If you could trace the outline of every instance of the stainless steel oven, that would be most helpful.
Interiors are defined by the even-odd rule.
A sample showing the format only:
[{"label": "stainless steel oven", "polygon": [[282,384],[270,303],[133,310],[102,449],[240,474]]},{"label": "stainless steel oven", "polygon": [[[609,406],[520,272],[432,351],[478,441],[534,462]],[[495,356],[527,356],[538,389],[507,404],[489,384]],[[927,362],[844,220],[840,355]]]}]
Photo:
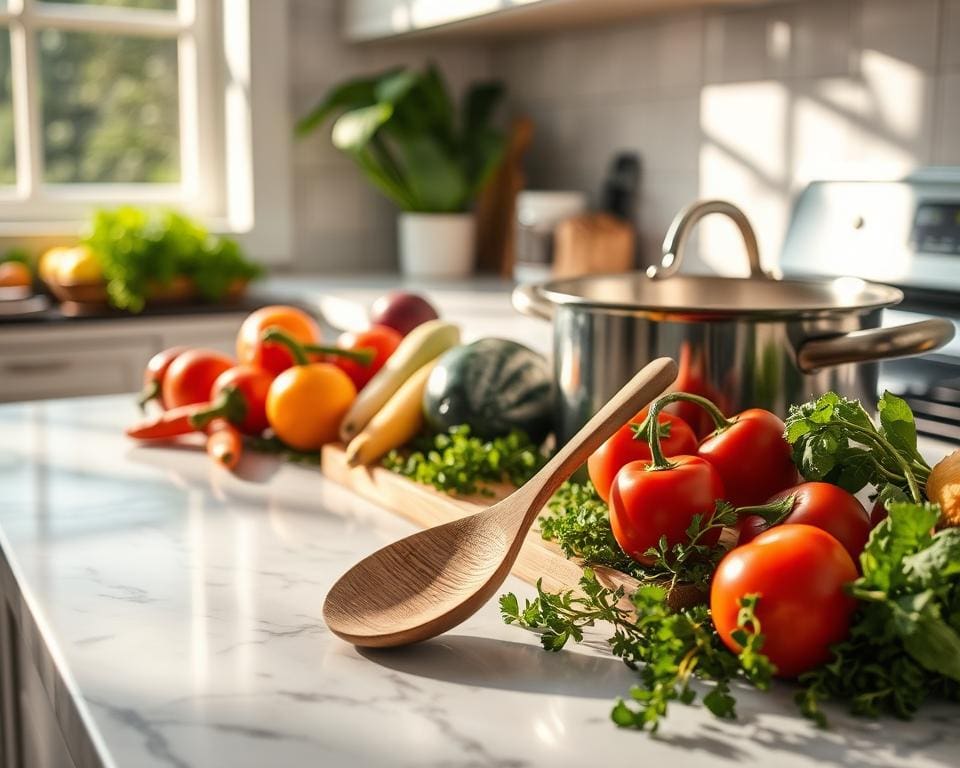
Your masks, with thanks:
[{"label": "stainless steel oven", "polygon": [[[860,181],[821,181],[810,183],[797,200],[781,256],[781,268],[785,276],[835,276],[852,275],[897,286],[903,290],[906,300],[894,310],[885,310],[884,325],[894,325],[930,317],[949,318],[960,330],[960,168],[929,168],[896,182]],[[880,387],[905,396],[915,413],[921,434],[960,443],[960,333],[947,346],[925,356],[880,363]]]}]

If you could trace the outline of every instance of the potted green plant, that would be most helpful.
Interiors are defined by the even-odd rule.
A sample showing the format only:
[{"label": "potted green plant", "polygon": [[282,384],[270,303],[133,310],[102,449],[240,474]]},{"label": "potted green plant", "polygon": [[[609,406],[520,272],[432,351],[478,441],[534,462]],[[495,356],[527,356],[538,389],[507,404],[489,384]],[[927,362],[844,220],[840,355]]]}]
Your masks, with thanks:
[{"label": "potted green plant", "polygon": [[421,276],[452,276],[468,274],[473,269],[475,233],[471,204],[500,161],[505,146],[504,134],[493,125],[494,113],[504,94],[502,82],[476,82],[467,91],[458,112],[438,68],[430,64],[423,72],[401,67],[375,76],[349,80],[332,88],[315,108],[297,124],[298,134],[308,134],[335,116],[331,138],[335,147],[350,155],[370,182],[399,206],[398,231],[400,266],[405,274]]}]

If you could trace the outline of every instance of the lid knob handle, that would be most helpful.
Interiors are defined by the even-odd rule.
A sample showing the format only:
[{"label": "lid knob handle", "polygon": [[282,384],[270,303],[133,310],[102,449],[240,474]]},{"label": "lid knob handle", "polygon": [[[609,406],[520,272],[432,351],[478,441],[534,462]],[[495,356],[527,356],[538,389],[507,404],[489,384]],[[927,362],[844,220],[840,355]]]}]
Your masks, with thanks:
[{"label": "lid knob handle", "polygon": [[751,277],[764,278],[771,277],[761,268],[758,245],[754,231],[746,215],[736,206],[729,202],[721,200],[705,200],[695,202],[681,210],[675,217],[666,234],[662,248],[662,255],[659,265],[651,265],[645,272],[650,279],[664,279],[676,273],[682,262],[687,239],[695,224],[706,215],[717,213],[726,215],[736,224],[743,238],[748,260]]}]

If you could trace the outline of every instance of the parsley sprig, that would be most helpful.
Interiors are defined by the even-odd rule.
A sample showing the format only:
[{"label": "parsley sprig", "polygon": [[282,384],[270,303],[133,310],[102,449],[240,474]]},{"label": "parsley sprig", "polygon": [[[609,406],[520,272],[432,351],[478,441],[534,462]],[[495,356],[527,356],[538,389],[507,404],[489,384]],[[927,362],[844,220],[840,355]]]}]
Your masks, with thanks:
[{"label": "parsley sprig", "polygon": [[611,652],[638,673],[639,683],[631,688],[628,699],[618,699],[611,712],[611,718],[617,726],[656,731],[671,702],[694,703],[697,693],[690,685],[694,679],[712,682],[712,687],[702,698],[703,704],[717,717],[731,719],[736,717],[735,700],[731,692],[731,682],[740,677],[763,689],[768,687],[775,670],[762,652],[763,638],[755,613],[758,598],[754,595],[742,599],[736,639],[744,647],[739,656],[729,652],[713,629],[708,609],[702,605],[673,612],[667,608],[665,587],[645,584],[627,598],[622,587],[612,590],[601,585],[589,567],[580,581],[579,590],[552,594],[544,591],[540,582],[537,586],[537,597],[521,604],[514,593],[501,596],[500,607],[504,621],[539,633],[541,643],[546,650],[559,651],[570,641],[583,642],[585,629],[603,622],[612,626],[614,632],[608,641]]},{"label": "parsley sprig", "polygon": [[518,430],[490,440],[484,440],[471,434],[469,425],[453,426],[449,431],[419,437],[412,443],[410,452],[392,451],[383,459],[382,465],[394,472],[449,493],[490,496],[495,495],[490,486],[508,482],[518,487],[531,478],[546,462],[546,457],[527,435]]}]

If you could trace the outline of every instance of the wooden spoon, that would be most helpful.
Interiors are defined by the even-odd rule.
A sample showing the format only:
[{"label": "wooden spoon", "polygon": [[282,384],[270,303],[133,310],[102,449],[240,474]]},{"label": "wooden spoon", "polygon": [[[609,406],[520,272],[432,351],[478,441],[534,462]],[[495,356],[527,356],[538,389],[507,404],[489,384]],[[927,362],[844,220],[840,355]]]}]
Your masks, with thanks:
[{"label": "wooden spoon", "polygon": [[366,647],[394,647],[425,640],[449,630],[475,613],[500,587],[516,559],[527,532],[559,485],[570,476],[605,440],[673,382],[678,372],[677,364],[667,357],[650,362],[626,385],[528,482],[497,504],[477,514],[415,533],[383,548],[356,564],[333,585],[325,600],[323,615],[332,632],[354,645]]}]

